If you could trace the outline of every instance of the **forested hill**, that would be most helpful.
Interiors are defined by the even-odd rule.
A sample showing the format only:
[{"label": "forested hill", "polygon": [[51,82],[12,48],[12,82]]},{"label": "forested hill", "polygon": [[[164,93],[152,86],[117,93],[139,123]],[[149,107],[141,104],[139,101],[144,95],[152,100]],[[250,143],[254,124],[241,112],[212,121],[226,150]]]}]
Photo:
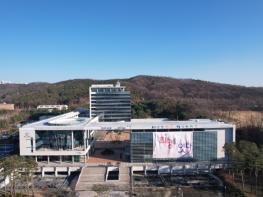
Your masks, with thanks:
[{"label": "forested hill", "polygon": [[[121,84],[126,86],[132,93],[132,100],[134,104],[144,104],[149,106],[154,105],[165,105],[170,106],[177,103],[182,103],[186,105],[204,110],[257,110],[261,111],[263,108],[263,88],[258,88],[238,86],[223,84],[209,82],[197,80],[185,79],[178,79],[166,77],[140,76],[137,76],[127,79],[120,79]],[[67,104],[71,106],[88,106],[89,86],[94,83],[115,83],[118,79],[109,80],[75,79],[52,84],[46,83],[33,83],[25,85],[19,84],[4,84],[0,85],[0,102],[14,102],[19,108],[28,108],[35,107],[40,104]]]}]

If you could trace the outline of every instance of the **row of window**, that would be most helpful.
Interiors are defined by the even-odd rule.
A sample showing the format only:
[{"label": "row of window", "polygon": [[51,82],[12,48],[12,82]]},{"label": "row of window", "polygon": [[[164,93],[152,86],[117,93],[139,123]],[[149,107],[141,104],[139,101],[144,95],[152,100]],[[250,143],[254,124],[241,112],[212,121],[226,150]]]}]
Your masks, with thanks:
[{"label": "row of window", "polygon": [[91,98],[93,99],[94,98],[106,98],[108,99],[112,97],[113,98],[122,98],[126,97],[127,98],[131,98],[130,94],[125,92],[120,92],[116,93],[112,94],[114,93],[104,93],[106,94],[102,93],[96,94],[91,94]]},{"label": "row of window", "polygon": [[91,109],[93,110],[100,109],[110,109],[108,110],[117,109],[115,108],[120,109],[131,109],[131,106],[126,104],[121,104],[123,105],[119,104],[120,105],[116,104],[114,105],[103,105],[105,106],[101,105],[92,105]]},{"label": "row of window", "polygon": [[117,105],[115,104],[124,105],[130,105],[130,101],[124,100],[126,101],[109,101],[111,102],[105,101],[107,102],[103,101],[94,101],[90,103],[93,105],[107,105],[105,106],[112,105]]},{"label": "row of window", "polygon": [[[84,157],[82,156],[60,156],[62,157],[58,156],[49,156],[49,162],[58,162],[62,161],[63,162],[79,162],[81,161],[81,157]],[[37,156],[37,161],[40,162],[47,162],[48,160],[48,156]]]},{"label": "row of window", "polygon": [[91,92],[101,93],[108,92],[123,92],[126,90],[123,88],[91,88]]}]

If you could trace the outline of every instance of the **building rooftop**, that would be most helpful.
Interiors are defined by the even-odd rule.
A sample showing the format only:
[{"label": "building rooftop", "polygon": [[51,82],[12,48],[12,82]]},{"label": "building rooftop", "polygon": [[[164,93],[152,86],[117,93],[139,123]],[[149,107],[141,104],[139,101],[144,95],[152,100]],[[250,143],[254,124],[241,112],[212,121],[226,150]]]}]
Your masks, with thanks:
[{"label": "building rooftop", "polygon": [[210,129],[221,128],[230,128],[234,126],[233,124],[230,124],[215,120],[203,119],[193,119],[185,121],[174,121],[166,119],[132,119],[131,122],[92,122],[87,126],[90,128],[96,130],[117,130],[130,129],[135,130],[164,129],[180,129],[185,130],[189,129],[190,130],[195,128],[196,129],[206,128],[207,129],[212,128]]},{"label": "building rooftop", "polygon": [[117,87],[118,88],[119,87],[124,88],[124,86],[121,86],[120,82],[118,80],[115,85],[113,84],[93,84],[92,83],[91,88],[112,88]]},{"label": "building rooftop", "polygon": [[81,117],[79,116],[80,112],[70,112],[65,114],[47,119],[33,123],[29,124],[23,126],[23,128],[33,128],[37,130],[68,130],[72,129],[77,130],[121,130],[147,130],[151,129],[153,130],[158,129],[162,130],[163,129],[176,129],[183,130],[200,129],[204,128],[207,129],[212,128],[210,129],[223,128],[231,128],[235,125],[222,122],[222,121],[206,119],[192,119],[185,121],[176,121],[165,119],[158,118],[154,119],[133,119],[129,122],[123,122],[125,121],[117,122],[99,122],[97,117],[93,118]]},{"label": "building rooftop", "polygon": [[91,88],[111,88],[115,86],[112,84],[93,84],[92,86],[91,84]]},{"label": "building rooftop", "polygon": [[78,129],[83,130],[84,126],[88,124],[91,119],[89,118],[83,117],[79,117],[80,112],[71,112],[64,114],[50,118],[39,121],[29,124],[24,125],[23,128],[33,128],[41,130],[44,129],[50,130],[54,129],[57,130],[61,130],[66,129],[64,130],[74,129]]}]

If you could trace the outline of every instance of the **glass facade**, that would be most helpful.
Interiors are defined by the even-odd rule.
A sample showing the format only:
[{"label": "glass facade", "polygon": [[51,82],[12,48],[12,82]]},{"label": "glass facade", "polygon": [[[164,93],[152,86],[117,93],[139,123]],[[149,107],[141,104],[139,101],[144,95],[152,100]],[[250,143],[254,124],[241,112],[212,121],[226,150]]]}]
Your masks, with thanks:
[{"label": "glass facade", "polygon": [[40,162],[46,162],[48,159],[48,157],[46,156],[37,156],[37,161]]},{"label": "glass facade", "polygon": [[[67,131],[69,130],[63,131],[51,131],[37,130],[35,136],[36,134],[36,150],[46,149],[53,150],[71,150],[77,148],[84,148],[84,131]],[[73,147],[72,144],[72,140],[73,142]]]},{"label": "glass facade", "polygon": [[[215,131],[193,131],[193,160],[202,161],[208,161],[213,160],[217,158],[217,132]],[[145,129],[145,131],[141,130],[134,130],[131,134],[131,162],[150,162],[157,161],[152,158],[153,152],[153,132],[151,131],[147,132]],[[161,159],[157,159],[160,160],[164,160],[168,161],[176,160],[174,159],[168,159],[165,158]]]},{"label": "glass facade", "polygon": [[85,156],[75,155],[70,156],[72,155],[68,156],[36,156],[37,160],[37,162],[46,163],[50,162],[53,163],[59,163],[63,162],[68,163],[72,163],[74,162],[79,163],[79,162],[83,163],[87,162],[85,160]]},{"label": "glass facade", "polygon": [[73,157],[74,161],[75,162],[80,162],[80,156],[73,156],[74,158]]},{"label": "glass facade", "polygon": [[61,160],[63,161],[61,162],[67,162],[71,163],[73,161],[72,156],[62,156]]},{"label": "glass facade", "polygon": [[130,121],[131,117],[131,98],[130,93],[129,91],[125,91],[125,87],[114,87],[108,88],[98,87],[96,88],[91,88],[90,91],[90,99],[91,97],[90,103],[91,117],[95,117],[99,115],[102,115],[100,120],[103,121]]},{"label": "glass facade", "polygon": [[233,133],[233,129],[229,128],[227,130],[226,128],[225,137],[226,143],[232,143],[234,139]]},{"label": "glass facade", "polygon": [[131,137],[131,162],[150,162],[152,161],[153,147],[153,133],[151,132],[132,132]]},{"label": "glass facade", "polygon": [[60,162],[61,160],[60,156],[50,156],[49,159],[50,162]]},{"label": "glass facade", "polygon": [[84,145],[84,132],[82,131],[73,131],[73,138],[74,148],[81,147],[85,146]]},{"label": "glass facade", "polygon": [[215,131],[211,131],[207,132],[194,132],[193,135],[193,158],[199,161],[206,161],[215,160],[217,157],[217,132]]}]

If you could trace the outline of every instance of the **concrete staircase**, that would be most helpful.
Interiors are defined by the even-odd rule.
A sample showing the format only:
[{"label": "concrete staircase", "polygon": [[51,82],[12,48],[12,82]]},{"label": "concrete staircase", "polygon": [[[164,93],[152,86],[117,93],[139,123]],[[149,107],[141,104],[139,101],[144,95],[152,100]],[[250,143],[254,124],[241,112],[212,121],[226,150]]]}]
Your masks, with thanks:
[{"label": "concrete staircase", "polygon": [[78,191],[85,191],[92,190],[93,185],[99,184],[97,185],[103,185],[105,182],[106,171],[106,167],[85,167],[84,169],[83,167],[79,176],[79,179],[76,185],[75,190]]},{"label": "concrete staircase", "polygon": [[124,190],[129,190],[130,186],[130,168],[128,167],[120,167],[119,170],[119,180],[114,182],[119,185],[118,186],[119,190],[121,190],[126,191]]},{"label": "concrete staircase", "polygon": [[128,183],[130,182],[130,171],[129,167],[120,167],[119,170],[119,182],[123,182]]},{"label": "concrete staircase", "polygon": [[107,168],[103,166],[104,167],[87,167],[83,168],[79,176],[79,179],[76,185],[75,190],[78,191],[92,191],[94,185],[102,185],[106,186],[110,188],[110,190],[121,191],[128,191],[130,187],[130,171],[129,167],[119,167],[119,180],[110,180],[106,181]]}]

